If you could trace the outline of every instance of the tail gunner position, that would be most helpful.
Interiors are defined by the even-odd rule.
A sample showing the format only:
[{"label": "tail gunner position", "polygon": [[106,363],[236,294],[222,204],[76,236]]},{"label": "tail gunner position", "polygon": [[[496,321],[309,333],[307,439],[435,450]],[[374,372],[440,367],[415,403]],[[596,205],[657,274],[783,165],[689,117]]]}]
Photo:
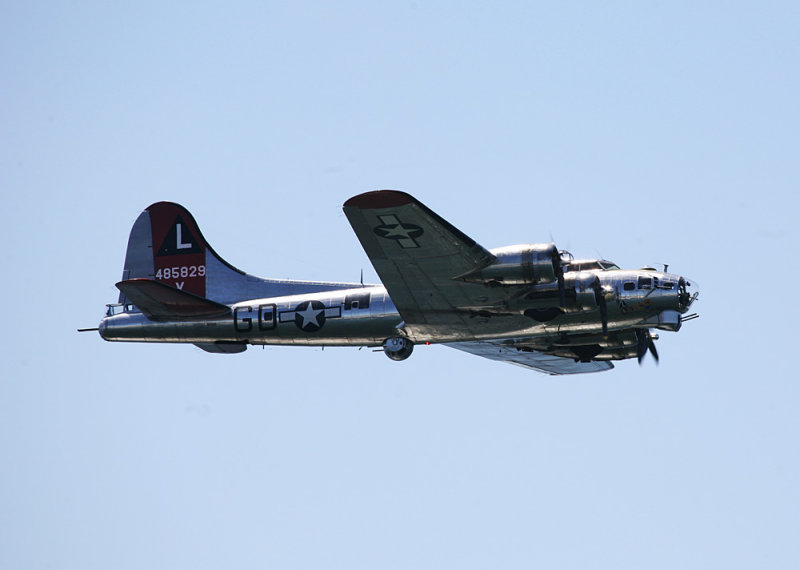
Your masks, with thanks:
[{"label": "tail gunner position", "polygon": [[214,354],[243,352],[250,345],[381,346],[389,358],[402,361],[411,354],[415,344],[438,343],[495,360],[507,361],[553,375],[592,372],[614,368],[610,361],[637,358],[640,362],[648,350],[658,359],[652,329],[678,331],[684,322],[698,316],[686,314],[699,295],[691,279],[650,268],[626,271],[605,260],[576,260],[553,244],[523,244],[487,250],[410,195],[403,192],[386,190],[363,193],[344,202],[344,212],[382,281],[383,285],[265,279],[246,274],[223,260],[205,240],[190,212],[176,203],[160,202],[149,206],[135,222],[130,235],[117,304],[109,305],[98,331],[108,341],[191,343]]}]

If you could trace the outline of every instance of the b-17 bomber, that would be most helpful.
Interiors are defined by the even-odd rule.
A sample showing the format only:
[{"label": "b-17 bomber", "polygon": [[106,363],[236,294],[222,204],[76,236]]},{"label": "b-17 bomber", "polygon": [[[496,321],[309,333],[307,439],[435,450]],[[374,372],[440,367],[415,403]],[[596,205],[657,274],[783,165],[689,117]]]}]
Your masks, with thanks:
[{"label": "b-17 bomber", "polygon": [[556,375],[603,371],[613,368],[612,361],[637,358],[640,363],[648,351],[658,360],[655,331],[678,331],[685,322],[698,316],[688,312],[700,295],[692,279],[647,267],[630,271],[604,259],[577,259],[552,243],[512,245],[488,250],[410,195],[401,191],[381,190],[357,195],[344,202],[344,212],[383,284],[305,281],[262,278],[247,274],[224,261],[206,241],[190,211],[172,202],[158,202],[145,209],[134,223],[129,238],[117,303],[109,305],[97,331],[107,341],[190,343],[210,353],[240,353],[250,345],[340,346],[379,347],[393,361],[408,359],[416,345],[441,344],[473,354]]}]

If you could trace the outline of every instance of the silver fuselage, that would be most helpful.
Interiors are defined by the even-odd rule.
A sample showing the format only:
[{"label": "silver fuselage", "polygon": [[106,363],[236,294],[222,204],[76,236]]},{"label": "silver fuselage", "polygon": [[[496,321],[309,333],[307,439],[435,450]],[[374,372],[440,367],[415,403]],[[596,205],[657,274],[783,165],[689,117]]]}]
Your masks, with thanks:
[{"label": "silver fuselage", "polygon": [[[378,346],[388,338],[401,334],[416,343],[443,343],[470,340],[528,337],[555,338],[566,334],[583,336],[587,342],[595,342],[603,332],[598,308],[583,306],[577,299],[567,299],[563,312],[543,323],[526,315],[526,311],[558,306],[558,292],[554,284],[543,286],[518,285],[490,288],[472,306],[455,308],[484,324],[487,331],[466,335],[458,330],[443,331],[439,328],[427,330],[424,324],[408,329],[383,286],[376,285],[305,294],[248,300],[230,304],[230,316],[203,320],[151,320],[133,307],[125,307],[121,313],[107,315],[99,325],[100,336],[109,341],[196,343],[237,342],[258,345],[350,346]],[[681,326],[681,314],[686,312],[691,302],[684,279],[677,275],[649,270],[595,270],[566,275],[569,280],[596,274],[607,298],[607,332],[633,328],[658,328],[675,331]]]}]

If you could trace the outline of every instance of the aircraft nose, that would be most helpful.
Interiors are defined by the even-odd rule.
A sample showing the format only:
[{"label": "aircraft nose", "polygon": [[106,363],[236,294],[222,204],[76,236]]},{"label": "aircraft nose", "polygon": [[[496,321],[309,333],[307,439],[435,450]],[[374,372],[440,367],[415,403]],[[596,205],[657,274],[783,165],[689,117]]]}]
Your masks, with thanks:
[{"label": "aircraft nose", "polygon": [[696,301],[699,296],[699,287],[695,280],[685,277],[681,277],[679,280],[679,310],[683,312],[687,311],[692,304]]}]

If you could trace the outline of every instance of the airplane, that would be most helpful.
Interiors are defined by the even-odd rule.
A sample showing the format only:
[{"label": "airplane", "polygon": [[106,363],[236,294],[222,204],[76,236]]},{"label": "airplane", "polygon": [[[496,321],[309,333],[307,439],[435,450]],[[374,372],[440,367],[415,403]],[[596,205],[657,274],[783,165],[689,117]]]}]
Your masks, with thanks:
[{"label": "airplane", "polygon": [[374,347],[396,362],[407,359],[417,345],[440,344],[493,360],[507,362],[552,375],[598,372],[614,368],[612,361],[637,358],[640,364],[648,350],[658,362],[654,330],[675,331],[698,314],[686,314],[700,295],[694,280],[649,267],[627,271],[604,259],[578,259],[551,243],[514,245],[487,250],[408,193],[380,189],[355,196],[343,203],[344,212],[383,284],[266,279],[250,275],[230,265],[208,244],[189,210],[173,202],[158,202],[145,209],[134,223],[129,238],[117,303],[109,304],[104,318],[96,329],[106,341],[189,343],[211,353],[241,353],[250,345],[339,346]]}]

